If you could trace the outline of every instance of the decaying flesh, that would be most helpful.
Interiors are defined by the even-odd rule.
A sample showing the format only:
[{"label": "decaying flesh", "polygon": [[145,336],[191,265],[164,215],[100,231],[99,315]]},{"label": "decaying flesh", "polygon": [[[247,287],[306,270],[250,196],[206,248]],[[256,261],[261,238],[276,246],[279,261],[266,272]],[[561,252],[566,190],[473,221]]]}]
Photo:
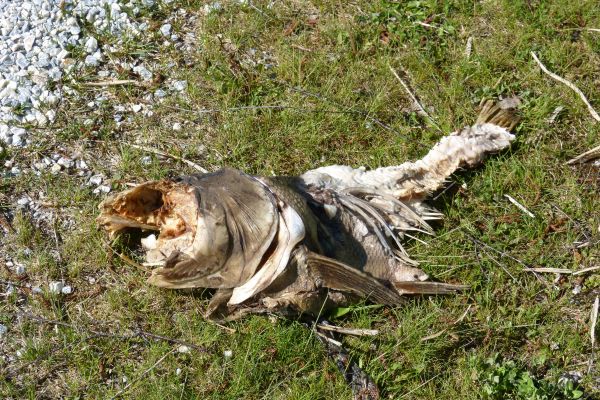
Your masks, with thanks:
[{"label": "decaying flesh", "polygon": [[214,318],[235,318],[250,312],[305,313],[316,315],[333,307],[364,299],[377,303],[395,305],[402,303],[405,294],[427,294],[446,293],[458,290],[460,286],[426,281],[428,277],[408,255],[402,245],[402,239],[421,233],[434,234],[427,221],[438,219],[442,216],[424,203],[428,195],[442,186],[448,177],[460,167],[477,165],[489,153],[497,152],[509,146],[514,137],[510,132],[516,123],[514,100],[498,103],[486,102],[476,124],[444,137],[421,160],[373,170],[336,165],[311,170],[298,177],[255,177],[233,169],[224,169],[213,173],[184,176],[178,179],[148,182],[107,198],[100,206],[99,222],[112,236],[127,228],[138,228],[149,233],[142,241],[148,265],[156,266],[149,279],[150,284],[167,288],[216,288],[206,316]]}]

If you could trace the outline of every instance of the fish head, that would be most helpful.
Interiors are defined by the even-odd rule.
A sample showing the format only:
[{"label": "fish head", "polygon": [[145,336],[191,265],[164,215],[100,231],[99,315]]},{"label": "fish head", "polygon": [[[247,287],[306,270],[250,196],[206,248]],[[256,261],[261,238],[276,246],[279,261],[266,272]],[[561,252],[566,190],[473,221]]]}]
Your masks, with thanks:
[{"label": "fish head", "polygon": [[147,264],[160,267],[152,271],[149,282],[157,286],[171,288],[232,288],[246,281],[253,275],[275,236],[278,220],[276,205],[272,195],[261,183],[252,177],[235,170],[225,169],[215,173],[186,176],[178,179],[147,182],[109,197],[100,204],[100,215],[96,221],[113,236],[127,229],[139,229],[150,234],[141,241]]}]

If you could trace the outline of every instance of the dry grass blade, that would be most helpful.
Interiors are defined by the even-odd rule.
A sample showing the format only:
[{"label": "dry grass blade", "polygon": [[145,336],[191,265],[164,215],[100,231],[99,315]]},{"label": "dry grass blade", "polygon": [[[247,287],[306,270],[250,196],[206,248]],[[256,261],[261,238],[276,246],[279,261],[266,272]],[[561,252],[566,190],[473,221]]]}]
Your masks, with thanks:
[{"label": "dry grass blade", "polygon": [[524,206],[512,197],[512,196],[505,194],[504,197],[508,199],[511,203],[521,210],[521,211],[527,215],[532,218],[535,218],[535,215],[531,212]]},{"label": "dry grass blade", "polygon": [[530,52],[532,56],[544,73],[548,75],[552,78],[562,83],[570,88],[577,93],[586,105],[589,111],[592,116],[596,121],[600,122],[600,116],[589,102],[586,97],[583,93],[576,85],[571,82],[548,70],[546,66],[541,62],[534,52]]},{"label": "dry grass blade", "polygon": [[600,266],[593,266],[595,267],[591,267],[580,270],[573,272],[573,275],[578,275],[594,271],[600,269]]},{"label": "dry grass blade", "polygon": [[379,334],[379,330],[367,329],[361,329],[345,328],[333,325],[317,324],[317,328],[338,333],[356,336],[375,336]]},{"label": "dry grass blade", "polygon": [[546,273],[565,274],[573,274],[573,271],[572,271],[568,269],[560,268],[556,268],[538,267],[540,268],[535,268],[523,269],[523,271],[535,272],[540,273]]},{"label": "dry grass blade", "polygon": [[170,154],[148,147],[134,144],[125,142],[121,142],[130,147],[140,150],[148,152],[162,156],[167,157],[178,160],[184,163],[200,172],[205,173],[209,172],[207,170],[195,163],[191,161],[181,157]]},{"label": "dry grass blade", "polygon": [[588,373],[590,372],[593,364],[594,355],[595,335],[596,326],[598,317],[598,313],[600,304],[600,297],[596,296],[592,309],[590,320],[590,328],[591,350],[591,356],[588,369]]},{"label": "dry grass blade", "polygon": [[165,354],[158,360],[149,368],[146,370],[140,375],[131,381],[122,389],[114,395],[111,399],[115,399],[120,396],[124,393],[135,383],[141,379],[145,376],[155,368],[169,356],[177,351],[177,349],[172,349]]},{"label": "dry grass blade", "polygon": [[600,298],[597,296],[594,303],[592,310],[590,324],[590,335],[592,347],[594,346],[595,342],[595,330],[597,322],[599,308],[599,304]]},{"label": "dry grass blade", "polygon": [[411,99],[414,107],[417,109],[420,114],[427,118],[428,121],[440,131],[442,131],[439,126],[427,112],[418,100],[416,96],[412,92],[408,86],[402,79],[396,71],[389,65],[389,69],[405,90]]},{"label": "dry grass blade", "polygon": [[434,334],[421,338],[421,342],[431,340],[440,336],[446,332],[453,326],[458,324],[463,321],[472,307],[472,304],[469,304],[469,305],[462,315],[456,320],[447,328],[443,329],[440,331]]}]

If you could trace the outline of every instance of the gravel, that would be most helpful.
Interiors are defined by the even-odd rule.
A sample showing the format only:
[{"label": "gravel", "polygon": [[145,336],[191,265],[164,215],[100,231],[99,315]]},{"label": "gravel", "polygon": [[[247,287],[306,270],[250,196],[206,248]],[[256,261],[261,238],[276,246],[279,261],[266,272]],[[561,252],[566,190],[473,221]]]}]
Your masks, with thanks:
[{"label": "gravel", "polygon": [[[104,52],[100,47],[97,38],[90,35],[90,31],[101,32],[121,37],[139,35],[147,26],[129,17],[140,13],[140,8],[154,4],[154,0],[131,0],[127,2],[116,0],[0,0],[0,139],[9,145],[19,147],[28,144],[27,131],[21,126],[28,125],[43,127],[55,119],[55,108],[63,95],[59,85],[55,85],[77,64],[69,59],[71,46],[81,46],[87,54],[83,65],[93,67],[99,66],[105,59]],[[152,73],[141,66],[139,74],[146,80],[151,79]],[[83,21],[90,29],[82,27],[79,21]]]}]

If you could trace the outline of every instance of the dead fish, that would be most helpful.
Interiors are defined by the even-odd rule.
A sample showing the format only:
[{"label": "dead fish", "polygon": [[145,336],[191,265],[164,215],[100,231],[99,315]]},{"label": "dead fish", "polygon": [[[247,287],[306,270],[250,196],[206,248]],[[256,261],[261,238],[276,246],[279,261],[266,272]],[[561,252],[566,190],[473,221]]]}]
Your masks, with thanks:
[{"label": "dead fish", "polygon": [[310,314],[317,315],[330,309],[363,300],[393,306],[403,303],[406,294],[443,294],[462,290],[463,286],[428,281],[428,277],[404,249],[402,242],[407,237],[419,239],[416,235],[434,233],[428,222],[443,216],[425,203],[428,195],[442,186],[458,168],[477,165],[486,155],[506,149],[515,138],[511,132],[518,120],[514,111],[518,100],[508,99],[498,103],[487,101],[474,125],[445,136],[420,160],[372,170],[336,165],[314,169],[296,177],[261,177],[226,168],[213,173],[190,175],[171,180],[151,181],[109,197],[100,204],[100,215],[96,221],[113,236],[126,229],[133,228],[154,232],[142,240],[147,264],[156,266],[148,280],[150,284],[166,288],[216,288],[206,313],[208,318],[231,319],[250,313]]}]

